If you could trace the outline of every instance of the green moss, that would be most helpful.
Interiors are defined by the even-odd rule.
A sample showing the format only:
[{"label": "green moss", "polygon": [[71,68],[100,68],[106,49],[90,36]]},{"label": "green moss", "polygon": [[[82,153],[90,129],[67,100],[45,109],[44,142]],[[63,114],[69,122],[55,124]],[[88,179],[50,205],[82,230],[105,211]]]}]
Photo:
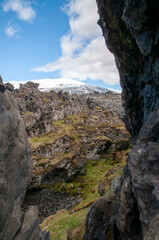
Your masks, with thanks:
[{"label": "green moss", "polygon": [[42,229],[45,230],[50,231],[51,236],[51,240],[67,240],[67,231],[69,231],[81,226],[82,224],[85,220],[87,212],[87,209],[86,209],[81,210],[81,211],[70,214],[69,213],[67,210],[62,210],[60,211],[56,214],[45,219],[43,223],[41,225]]},{"label": "green moss", "polygon": [[[111,137],[111,133],[117,136],[126,131],[124,126],[115,116],[111,116],[109,112],[97,106],[94,109],[94,113],[88,110],[75,115],[71,115],[67,116],[63,119],[52,123],[53,128],[52,133],[40,135],[29,139],[33,152],[33,159],[35,164],[34,173],[34,177],[38,175],[42,175],[50,170],[57,163],[65,159],[69,159],[71,163],[75,166],[79,160],[86,157],[86,148],[84,140],[84,137],[91,139],[92,144],[100,144],[100,141],[106,140],[111,142],[114,140],[107,138],[106,134]],[[72,214],[65,210],[61,210],[56,214],[45,219],[41,226],[42,226],[43,230],[49,230],[51,234],[51,240],[67,240],[67,232],[71,231],[82,226],[85,221],[88,209],[94,201],[100,197],[98,190],[99,183],[104,183],[104,190],[109,191],[111,180],[117,176],[122,174],[123,165],[126,163],[122,161],[125,155],[118,152],[114,153],[109,151],[107,155],[96,161],[90,160],[86,162],[85,169],[85,174],[76,176],[71,182],[63,183],[65,182],[59,182],[54,185],[41,185],[40,188],[48,188],[55,192],[57,191],[61,192],[65,192],[74,196],[80,196],[81,201],[77,206],[72,209]],[[61,148],[61,152],[55,153],[51,156],[52,146],[55,142],[65,136],[64,148],[62,145]],[[62,99],[61,100],[55,92],[50,95],[54,94],[57,99],[58,99],[57,104],[54,108],[58,110],[65,104]],[[52,101],[48,92],[46,96],[42,96],[42,101],[45,103]],[[45,157],[39,153],[43,149],[48,150],[50,158]],[[27,112],[24,117],[30,117],[35,114],[31,112]],[[111,24],[115,30],[116,19],[114,18]]]},{"label": "green moss", "polygon": [[[41,175],[48,171],[57,163],[67,158],[75,165],[80,158],[85,158],[85,144],[82,137],[85,136],[92,136],[92,144],[94,144],[104,140],[112,141],[101,133],[111,130],[114,134],[121,134],[125,129],[122,124],[114,126],[109,123],[109,116],[104,123],[97,122],[98,116],[95,115],[92,119],[96,123],[93,125],[89,124],[87,127],[85,123],[91,118],[88,112],[84,112],[74,116],[67,116],[65,119],[51,123],[53,124],[54,132],[29,139],[29,141],[32,147],[34,156],[33,158],[36,164],[34,170],[34,176]],[[86,162],[85,169],[85,174],[76,176],[72,181],[67,183],[59,182],[54,185],[42,185],[41,188],[50,188],[54,191],[65,192],[74,196],[81,196],[82,201],[73,209],[74,213],[70,214],[65,210],[60,211],[56,215],[48,217],[42,224],[42,228],[51,231],[51,239],[59,239],[63,240],[67,239],[67,231],[70,231],[81,226],[85,220],[88,208],[91,204],[100,197],[98,190],[99,183],[104,183],[104,192],[110,188],[111,180],[118,175],[121,175],[125,160],[126,151],[114,152],[110,149],[105,156],[96,161],[90,160]],[[53,144],[59,139],[64,137],[67,136],[68,144],[68,149],[57,153],[53,158],[47,158],[41,155],[38,155],[38,148],[43,147],[51,149]],[[98,107],[96,110],[101,111]],[[77,156],[79,152],[81,156]],[[42,170],[41,166],[45,167]],[[107,115],[106,111],[104,115]]]},{"label": "green moss", "polygon": [[[111,182],[111,181],[116,175],[120,175],[124,166],[125,162],[122,162],[123,158],[122,154],[124,154],[124,151],[120,153],[121,156],[118,156],[119,154],[115,155],[110,154],[108,158],[102,158],[98,161],[94,161],[90,160],[86,162],[85,169],[85,174],[81,176],[76,176],[71,182],[67,183],[63,183],[59,182],[53,187],[54,191],[63,191],[67,193],[71,194],[75,196],[80,194],[83,200],[79,205],[79,207],[84,206],[84,205],[92,200],[99,198],[100,196],[98,192],[98,186],[101,180],[106,180],[106,189],[109,189]],[[117,157],[118,161],[116,159]]]},{"label": "green moss", "polygon": [[35,116],[34,112],[33,112],[27,111],[29,112],[25,112],[22,116],[25,121],[28,121]]},{"label": "green moss", "polygon": [[[97,161],[88,161],[85,166],[85,175],[81,176],[78,176],[73,180],[69,183],[62,183],[60,182],[53,186],[53,191],[60,191],[75,195],[81,195],[82,200],[71,212],[72,214],[65,210],[61,210],[56,214],[45,219],[41,225],[42,229],[50,231],[51,235],[51,240],[55,239],[66,240],[67,238],[67,232],[70,232],[75,229],[81,227],[78,231],[82,231],[82,226],[85,221],[88,210],[91,204],[101,196],[98,192],[98,185],[101,180],[106,180],[106,188],[109,193],[104,196],[106,197],[112,193],[113,195],[113,191],[111,188],[109,191],[111,180],[122,173],[122,170],[124,165],[123,158],[127,153],[125,150],[120,153],[120,162],[116,165],[112,166],[110,163],[109,158],[112,158],[113,153],[109,155],[108,159],[102,158]],[[116,153],[116,157],[119,157],[119,153]],[[107,236],[110,236],[110,232],[107,232]],[[82,239],[81,237],[76,239]]]},{"label": "green moss", "polygon": [[121,169],[117,170],[116,174],[119,176],[122,176],[123,174],[123,168],[119,168]]},{"label": "green moss", "polygon": [[[51,134],[46,134],[31,138],[29,138],[29,142],[34,149],[34,146],[38,147],[39,145],[40,147],[40,144],[52,143],[55,138],[55,135],[57,134],[49,133]],[[36,145],[34,144],[39,143]]]},{"label": "green moss", "polygon": [[[66,118],[66,119],[55,122],[52,123],[53,127],[54,126],[57,131],[57,135],[64,135],[64,134],[69,136],[72,140],[79,141],[83,141],[80,139],[81,135],[81,134],[78,133],[76,129],[76,123],[79,122],[80,122],[80,118],[79,118],[76,116],[70,116]],[[69,118],[74,120],[73,122],[69,123],[65,123]]]},{"label": "green moss", "polygon": [[93,132],[97,131],[97,124],[96,126],[92,125],[88,125],[85,129],[86,134],[88,132]]},{"label": "green moss", "polygon": [[45,105],[45,103],[49,103],[51,101],[49,99],[44,96],[41,97],[44,103]]},{"label": "green moss", "polygon": [[23,116],[23,117],[30,116],[34,116],[34,112],[33,112],[28,111],[24,113]]}]

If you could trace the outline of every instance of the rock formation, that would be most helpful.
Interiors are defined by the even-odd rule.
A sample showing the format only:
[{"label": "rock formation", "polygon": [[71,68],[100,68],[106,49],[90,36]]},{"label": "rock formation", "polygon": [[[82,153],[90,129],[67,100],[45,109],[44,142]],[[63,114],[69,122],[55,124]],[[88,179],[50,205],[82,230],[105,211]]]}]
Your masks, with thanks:
[{"label": "rock formation", "polygon": [[[12,91],[17,101],[20,111],[25,122],[30,144],[32,148],[33,154],[34,172],[32,182],[29,188],[38,188],[43,185],[50,185],[54,184],[58,181],[69,181],[74,178],[77,174],[83,174],[86,161],[90,159],[95,160],[99,159],[109,151],[119,151],[127,149],[130,144],[130,140],[128,132],[127,132],[121,119],[122,115],[121,95],[110,92],[102,94],[95,93],[82,95],[72,94],[72,95],[66,92],[60,92],[56,93],[55,91],[45,92],[38,91],[38,84],[28,82],[28,83],[20,85],[20,90]],[[13,89],[7,83],[6,88]]]},{"label": "rock formation", "polygon": [[[38,90],[38,85],[28,81],[28,83],[20,85],[20,89],[16,89],[10,84],[5,84],[5,86],[15,97],[22,116],[24,120],[30,144],[32,148],[32,160],[34,165],[32,179],[24,199],[23,206],[24,209],[33,204],[39,207],[39,213],[41,221],[63,208],[69,210],[74,206],[85,201],[86,208],[90,206],[90,200],[92,196],[91,205],[99,196],[104,194],[109,187],[114,176],[121,174],[130,146],[130,136],[121,120],[123,113],[121,102],[121,95],[110,92],[102,94],[97,93],[80,95],[63,92],[54,92],[56,91],[44,92]],[[95,181],[91,178],[97,173],[101,172]],[[51,226],[45,229],[52,229]]]},{"label": "rock formation", "polygon": [[44,240],[49,239],[48,233],[43,233],[38,224],[38,210],[36,207],[30,206],[25,213],[22,211],[21,207],[26,189],[31,179],[32,173],[31,153],[31,149],[28,143],[24,124],[18,109],[16,102],[11,94],[2,83],[2,79],[0,79],[0,240],[40,240]]},{"label": "rock formation", "polygon": [[[111,91],[101,94],[97,93],[91,94],[85,94],[81,95],[75,94],[70,94],[66,92],[59,91],[58,93],[53,90],[47,92],[39,91],[38,88],[39,84],[31,82],[27,82],[26,84],[20,84],[20,88],[14,90],[13,85],[7,83],[6,88],[12,92],[17,101],[18,106],[21,114],[25,122],[28,136],[31,137],[46,133],[50,133],[53,129],[52,122],[63,120],[65,116],[72,115],[76,115],[80,113],[85,111],[92,110],[96,107],[100,107],[102,110],[106,109],[115,117],[121,119],[123,112],[121,101],[121,94],[115,94]],[[105,99],[105,101],[102,100]]]},{"label": "rock formation", "polygon": [[[97,0],[100,18],[98,23],[102,28],[107,47],[114,54],[117,67],[119,71],[122,90],[123,105],[125,110],[125,116],[124,118],[126,126],[132,136],[134,144],[131,152],[128,158],[127,162],[121,182],[121,189],[117,192],[119,203],[118,209],[116,213],[116,223],[117,227],[116,232],[112,226],[112,219],[109,211],[102,213],[110,216],[107,226],[103,225],[103,229],[98,232],[98,236],[93,239],[110,239],[137,240],[141,239],[146,240],[159,240],[159,176],[158,178],[159,167],[158,159],[159,153],[159,60],[159,2],[156,0],[148,1],[144,0],[140,1],[136,0]],[[93,232],[99,227],[95,227],[95,220],[98,210],[92,219],[90,213],[87,218],[87,226],[85,239],[92,239]],[[109,237],[102,234],[105,227],[109,233]],[[95,211],[95,205],[90,211]],[[94,228],[89,227],[94,224]]]}]

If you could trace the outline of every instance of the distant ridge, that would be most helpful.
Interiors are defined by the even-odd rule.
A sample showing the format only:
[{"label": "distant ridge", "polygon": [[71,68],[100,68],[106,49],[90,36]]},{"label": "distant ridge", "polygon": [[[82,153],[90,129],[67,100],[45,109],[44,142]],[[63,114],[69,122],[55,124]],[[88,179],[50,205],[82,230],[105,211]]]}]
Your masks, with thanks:
[{"label": "distant ridge", "polygon": [[86,85],[76,86],[69,86],[63,85],[51,88],[39,88],[40,91],[46,91],[55,90],[57,92],[61,91],[66,92],[70,92],[68,93],[73,94],[75,93],[79,95],[86,94],[90,94],[96,92],[101,93],[105,93],[111,91],[109,90],[108,89],[96,86],[89,85],[85,84]]},{"label": "distant ridge", "polygon": [[[39,90],[42,91],[47,91],[54,90],[57,92],[61,91],[65,92],[69,92],[71,94],[76,93],[79,95],[86,94],[90,94],[96,92],[100,93],[113,92],[114,94],[116,93],[120,93],[120,92],[115,90],[91,85],[83,83],[83,82],[71,79],[64,78],[61,78],[57,79],[47,79],[31,80],[31,82],[38,83],[39,83]],[[19,81],[21,82],[15,81],[10,81],[14,86],[15,88],[19,88],[19,84],[24,84],[28,81]]]}]

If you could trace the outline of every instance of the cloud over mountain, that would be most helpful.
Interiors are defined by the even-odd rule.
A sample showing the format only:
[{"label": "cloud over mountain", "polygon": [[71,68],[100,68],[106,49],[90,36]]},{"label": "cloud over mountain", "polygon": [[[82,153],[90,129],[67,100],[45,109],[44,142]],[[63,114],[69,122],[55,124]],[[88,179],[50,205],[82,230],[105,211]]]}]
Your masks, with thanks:
[{"label": "cloud over mountain", "polygon": [[98,18],[97,9],[95,1],[89,0],[70,0],[68,5],[64,9],[67,14],[69,18],[70,30],[66,35],[62,36],[61,41],[61,50],[62,54],[60,58],[55,61],[42,66],[31,69],[33,71],[45,72],[49,72],[60,71],[61,77],[71,78],[75,79],[84,80],[90,79],[95,80],[102,80],[106,83],[111,84],[117,84],[119,81],[118,73],[115,65],[113,56],[110,52],[105,50],[105,46],[104,39],[101,32],[100,28],[97,24]]}]

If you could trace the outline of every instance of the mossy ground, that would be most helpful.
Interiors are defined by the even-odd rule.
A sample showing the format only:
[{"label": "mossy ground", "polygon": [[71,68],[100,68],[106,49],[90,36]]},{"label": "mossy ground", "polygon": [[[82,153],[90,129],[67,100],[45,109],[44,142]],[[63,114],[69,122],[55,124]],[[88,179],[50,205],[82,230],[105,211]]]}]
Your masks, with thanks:
[{"label": "mossy ground", "polygon": [[[62,120],[57,121],[52,123],[53,128],[53,132],[46,134],[40,135],[36,137],[29,138],[29,141],[32,148],[34,159],[37,162],[34,169],[34,175],[43,174],[43,170],[46,172],[46,167],[48,172],[51,168],[51,167],[60,162],[66,157],[71,159],[75,157],[76,152],[80,152],[80,158],[85,158],[86,153],[85,144],[84,138],[90,138],[90,143],[86,146],[93,149],[94,145],[102,145],[102,140],[106,140],[111,143],[113,140],[106,137],[106,133],[112,131],[114,135],[119,136],[124,133],[124,137],[126,131],[124,127],[123,123],[116,125],[108,124],[109,117],[105,122],[101,122],[97,115],[89,115],[88,112],[83,112],[76,115],[69,115]],[[42,148],[48,149],[50,152],[53,145],[54,144],[61,139],[69,139],[65,140],[65,144],[61,145],[61,150],[53,156],[44,159],[44,155],[38,152],[42,152]],[[39,166],[43,166],[43,169],[39,169]],[[128,138],[127,132],[126,137]]]},{"label": "mossy ground", "polygon": [[[69,212],[65,210],[61,210],[56,214],[45,219],[41,225],[42,229],[50,231],[51,236],[51,240],[67,240],[67,233],[77,228],[81,227],[81,231],[83,231],[84,222],[85,222],[88,209],[94,202],[96,200],[100,197],[98,190],[98,186],[101,181],[105,181],[105,191],[109,190],[112,180],[117,176],[122,174],[122,170],[126,160],[128,151],[122,151],[115,154],[108,153],[107,158],[102,158],[97,161],[91,161],[91,160],[86,163],[85,169],[85,173],[83,176],[79,176],[75,177],[75,179],[68,183],[62,183],[60,182],[51,187],[53,191],[61,191],[69,193],[76,196],[81,196],[82,201],[75,207]],[[80,236],[74,239],[78,240],[82,240],[81,234]]]},{"label": "mossy ground", "polygon": [[[86,144],[83,138],[90,139],[90,143],[89,144],[93,146],[99,144],[103,144],[99,140],[105,140],[113,142],[115,140],[107,138],[107,133],[114,136],[118,139],[118,136],[129,137],[122,122],[110,117],[106,110],[104,113],[104,117],[99,114],[100,109],[96,107],[94,114],[87,112],[81,112],[75,116],[73,115],[66,116],[63,120],[57,121],[52,123],[53,128],[53,132],[29,139],[33,152],[33,159],[36,163],[34,170],[34,175],[42,174],[47,171],[55,164],[63,160],[63,158],[70,158],[72,162],[77,151],[80,153],[79,158],[85,159],[86,151]],[[117,151],[111,149],[103,154],[102,157],[97,160],[87,160],[85,167],[85,174],[76,176],[71,182],[58,182],[54,185],[42,185],[41,187],[48,188],[55,192],[60,191],[76,196],[81,199],[81,202],[73,209],[69,212],[65,210],[61,210],[56,214],[45,219],[41,226],[44,230],[49,230],[51,234],[51,240],[67,240],[67,232],[70,232],[79,227],[79,232],[81,233],[76,235],[75,240],[82,240],[81,234],[84,230],[84,224],[89,206],[100,197],[99,188],[98,189],[99,184],[102,186],[101,191],[103,195],[110,188],[112,180],[117,176],[122,174],[122,170],[126,160],[127,154],[127,150],[123,151]],[[67,140],[61,146],[61,151],[56,153],[56,155],[52,158],[47,158],[42,155],[40,155],[38,149],[43,148],[50,149],[55,142],[66,136]]]},{"label": "mossy ground", "polygon": [[77,212],[73,214],[68,214],[70,213],[66,210],[61,210],[55,215],[51,216],[44,220],[44,221],[41,225],[42,229],[45,230],[50,231],[51,238],[49,239],[54,240],[63,240],[67,239],[67,232],[77,228],[82,225],[82,224],[85,220],[85,216],[86,216],[88,210],[87,209],[83,209],[83,210]]}]

